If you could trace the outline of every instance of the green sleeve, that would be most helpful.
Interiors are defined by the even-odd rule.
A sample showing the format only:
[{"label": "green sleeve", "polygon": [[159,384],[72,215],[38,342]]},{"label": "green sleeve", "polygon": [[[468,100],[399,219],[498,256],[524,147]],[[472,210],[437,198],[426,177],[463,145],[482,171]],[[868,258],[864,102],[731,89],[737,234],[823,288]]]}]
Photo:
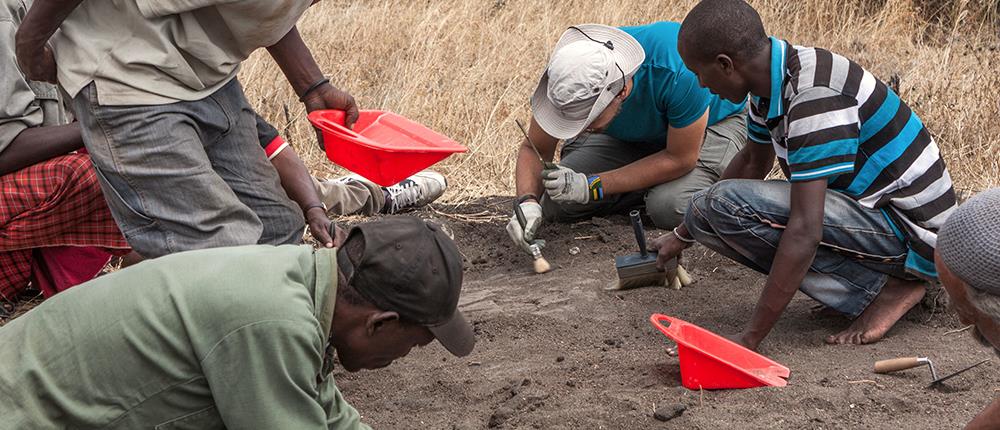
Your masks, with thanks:
[{"label": "green sleeve", "polygon": [[317,376],[321,368],[323,346],[315,326],[306,322],[286,321],[264,321],[245,326],[228,334],[214,346],[202,361],[202,367],[219,413],[228,429],[278,428],[289,429],[364,429],[357,412],[345,402],[330,380],[321,387],[317,386]]},{"label": "green sleeve", "polygon": [[320,401],[327,413],[327,428],[331,430],[370,430],[369,426],[361,422],[361,417],[354,407],[348,404],[337,387],[332,377],[328,377],[320,386]]}]

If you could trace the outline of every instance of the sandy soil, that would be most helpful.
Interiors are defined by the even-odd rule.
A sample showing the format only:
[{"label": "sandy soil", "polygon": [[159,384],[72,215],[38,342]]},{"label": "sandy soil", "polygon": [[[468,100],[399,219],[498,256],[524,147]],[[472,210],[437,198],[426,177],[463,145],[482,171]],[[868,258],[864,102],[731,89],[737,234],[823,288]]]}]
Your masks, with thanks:
[{"label": "sandy soil", "polygon": [[[765,279],[701,247],[691,248],[684,258],[697,283],[680,291],[651,288],[612,293],[601,290],[615,279],[612,256],[632,252],[633,240],[624,216],[569,225],[547,226],[543,233],[549,244],[545,254],[556,270],[544,275],[533,275],[530,259],[512,246],[503,229],[510,199],[493,198],[457,207],[439,205],[416,215],[441,223],[452,231],[468,261],[461,308],[475,324],[479,343],[471,356],[457,360],[435,344],[416,351],[386,369],[350,374],[339,370],[334,374],[346,397],[375,428],[473,429],[486,428],[818,428],[960,428],[999,393],[1000,381],[996,357],[976,344],[966,332],[947,334],[959,326],[957,320],[938,305],[923,304],[909,313],[884,341],[870,346],[825,346],[822,336],[848,326],[846,318],[813,316],[813,301],[799,294],[763,345],[760,352],[792,369],[788,387],[716,391],[691,391],[680,386],[678,358],[666,354],[672,343],[648,323],[652,313],[667,313],[721,333],[737,332],[748,318]],[[942,374],[989,357],[995,360],[950,381],[941,389],[926,389],[931,376],[925,367],[890,375],[875,375],[871,371],[874,360],[911,355],[929,356]],[[687,406],[684,414],[666,423],[653,418],[654,409],[679,403]],[[479,222],[467,222],[469,213]]]}]

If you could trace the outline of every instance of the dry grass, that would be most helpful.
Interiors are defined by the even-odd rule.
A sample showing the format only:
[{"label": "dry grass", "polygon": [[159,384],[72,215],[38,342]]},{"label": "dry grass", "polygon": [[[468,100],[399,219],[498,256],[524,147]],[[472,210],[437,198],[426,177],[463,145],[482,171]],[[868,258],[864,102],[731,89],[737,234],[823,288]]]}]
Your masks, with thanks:
[{"label": "dry grass", "polygon": [[[445,199],[458,201],[484,194],[510,194],[512,188],[515,147],[520,140],[512,120],[529,118],[528,98],[558,36],[568,25],[585,22],[631,25],[660,20],[681,20],[695,0],[598,2],[577,0],[554,2],[515,0],[339,1],[327,0],[311,8],[299,26],[324,70],[339,86],[352,92],[365,108],[389,109],[427,124],[470,147],[469,154],[453,157],[436,167],[449,177],[452,187]],[[975,190],[1000,185],[1000,74],[995,0],[752,0],[762,15],[769,32],[798,44],[826,47],[854,59],[884,79],[899,77],[901,94],[927,124],[945,153],[958,187]],[[313,171],[322,176],[340,173],[315,147],[313,135],[289,87],[266,54],[259,53],[246,64],[241,75],[253,105],[289,137]]]}]

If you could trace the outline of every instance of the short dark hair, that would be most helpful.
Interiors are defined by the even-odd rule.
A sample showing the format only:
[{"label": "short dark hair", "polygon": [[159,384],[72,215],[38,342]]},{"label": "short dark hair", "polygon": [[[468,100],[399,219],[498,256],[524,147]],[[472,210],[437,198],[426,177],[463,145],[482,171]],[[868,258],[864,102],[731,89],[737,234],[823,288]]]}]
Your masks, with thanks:
[{"label": "short dark hair", "polygon": [[711,60],[722,53],[732,58],[741,60],[749,58],[767,46],[768,40],[759,13],[743,0],[703,0],[690,11],[683,21],[678,37],[679,44],[696,49],[690,53],[703,60]]}]

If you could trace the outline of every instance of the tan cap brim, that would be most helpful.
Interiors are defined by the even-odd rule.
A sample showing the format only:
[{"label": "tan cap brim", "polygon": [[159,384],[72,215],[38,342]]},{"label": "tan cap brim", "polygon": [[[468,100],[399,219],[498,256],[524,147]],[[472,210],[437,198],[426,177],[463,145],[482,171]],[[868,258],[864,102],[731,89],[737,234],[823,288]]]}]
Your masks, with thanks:
[{"label": "tan cap brim", "polygon": [[[558,139],[569,139],[578,135],[600,115],[617,95],[617,91],[603,91],[596,97],[587,117],[573,118],[568,116],[552,103],[547,94],[549,79],[547,66],[531,98],[532,113],[535,120],[547,134]],[[631,36],[619,28],[598,24],[583,24],[575,26],[597,41],[610,40],[614,46],[612,53],[616,62],[626,77],[633,75],[645,59],[644,48]],[[589,39],[579,31],[571,28],[564,32],[553,50],[554,53],[568,44]],[[609,74],[610,83],[616,82],[622,77]]]},{"label": "tan cap brim", "polygon": [[475,347],[475,336],[471,325],[460,311],[456,310],[451,319],[447,322],[443,324],[435,326],[428,326],[428,329],[433,333],[435,337],[449,352],[458,357],[463,357],[469,355]]}]

